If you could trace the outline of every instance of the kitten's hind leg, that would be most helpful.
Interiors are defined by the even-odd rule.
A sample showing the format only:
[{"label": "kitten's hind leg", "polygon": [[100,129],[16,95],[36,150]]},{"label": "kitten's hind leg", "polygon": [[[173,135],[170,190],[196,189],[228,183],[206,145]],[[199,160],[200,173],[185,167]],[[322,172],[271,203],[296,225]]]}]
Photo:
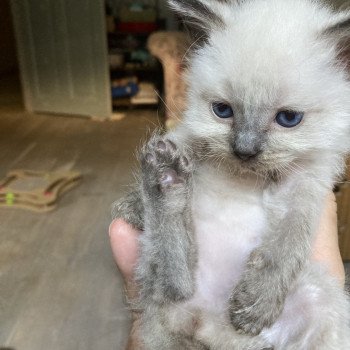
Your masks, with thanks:
[{"label": "kitten's hind leg", "polygon": [[142,170],[142,186],[143,202],[145,210],[145,231],[141,238],[141,255],[137,270],[142,288],[142,298],[149,298],[159,303],[188,299],[193,293],[193,269],[195,261],[194,255],[191,213],[190,207],[192,187],[192,162],[188,155],[180,151],[174,143],[167,139],[155,134],[141,152],[140,158]]}]

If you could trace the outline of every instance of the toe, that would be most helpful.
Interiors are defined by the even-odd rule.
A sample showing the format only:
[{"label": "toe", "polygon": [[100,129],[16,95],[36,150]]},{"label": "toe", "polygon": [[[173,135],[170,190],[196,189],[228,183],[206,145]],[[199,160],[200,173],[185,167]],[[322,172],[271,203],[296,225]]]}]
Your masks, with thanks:
[{"label": "toe", "polygon": [[167,146],[165,142],[162,140],[161,140],[157,142],[157,150],[160,151],[165,152],[167,150]]}]

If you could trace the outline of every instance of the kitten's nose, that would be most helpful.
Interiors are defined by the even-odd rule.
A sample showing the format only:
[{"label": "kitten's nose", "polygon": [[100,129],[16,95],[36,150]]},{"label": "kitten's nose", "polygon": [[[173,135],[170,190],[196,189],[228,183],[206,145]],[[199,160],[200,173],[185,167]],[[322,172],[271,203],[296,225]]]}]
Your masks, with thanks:
[{"label": "kitten's nose", "polygon": [[246,161],[254,157],[259,153],[258,151],[250,150],[249,151],[247,150],[244,151],[234,150],[234,154],[239,158],[244,161]]}]

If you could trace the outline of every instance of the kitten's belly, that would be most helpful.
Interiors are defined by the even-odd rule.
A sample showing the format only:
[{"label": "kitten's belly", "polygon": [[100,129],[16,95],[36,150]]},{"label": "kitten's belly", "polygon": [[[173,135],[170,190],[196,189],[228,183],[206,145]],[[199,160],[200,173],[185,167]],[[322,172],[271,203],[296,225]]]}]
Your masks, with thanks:
[{"label": "kitten's belly", "polygon": [[262,204],[262,191],[257,190],[255,179],[250,180],[225,181],[208,187],[206,181],[201,180],[195,187],[193,202],[193,214],[198,256],[196,275],[196,293],[190,302],[191,306],[221,314],[227,309],[227,303],[234,286],[239,280],[250,252],[261,242],[262,235],[265,230],[266,222]]}]

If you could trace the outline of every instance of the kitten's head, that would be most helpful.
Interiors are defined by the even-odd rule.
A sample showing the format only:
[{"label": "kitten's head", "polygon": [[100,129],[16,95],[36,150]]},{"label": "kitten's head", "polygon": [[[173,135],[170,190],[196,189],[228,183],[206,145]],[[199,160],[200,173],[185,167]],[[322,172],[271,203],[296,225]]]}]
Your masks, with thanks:
[{"label": "kitten's head", "polygon": [[350,58],[340,53],[350,46],[350,12],[337,14],[317,1],[304,0],[169,0],[171,5],[195,31],[198,45],[192,55],[188,74],[189,92],[188,108],[183,124],[195,138],[206,140],[210,154],[232,160],[234,164],[260,172],[283,170],[301,163],[336,154],[348,152],[350,142],[350,83],[347,69]]}]

